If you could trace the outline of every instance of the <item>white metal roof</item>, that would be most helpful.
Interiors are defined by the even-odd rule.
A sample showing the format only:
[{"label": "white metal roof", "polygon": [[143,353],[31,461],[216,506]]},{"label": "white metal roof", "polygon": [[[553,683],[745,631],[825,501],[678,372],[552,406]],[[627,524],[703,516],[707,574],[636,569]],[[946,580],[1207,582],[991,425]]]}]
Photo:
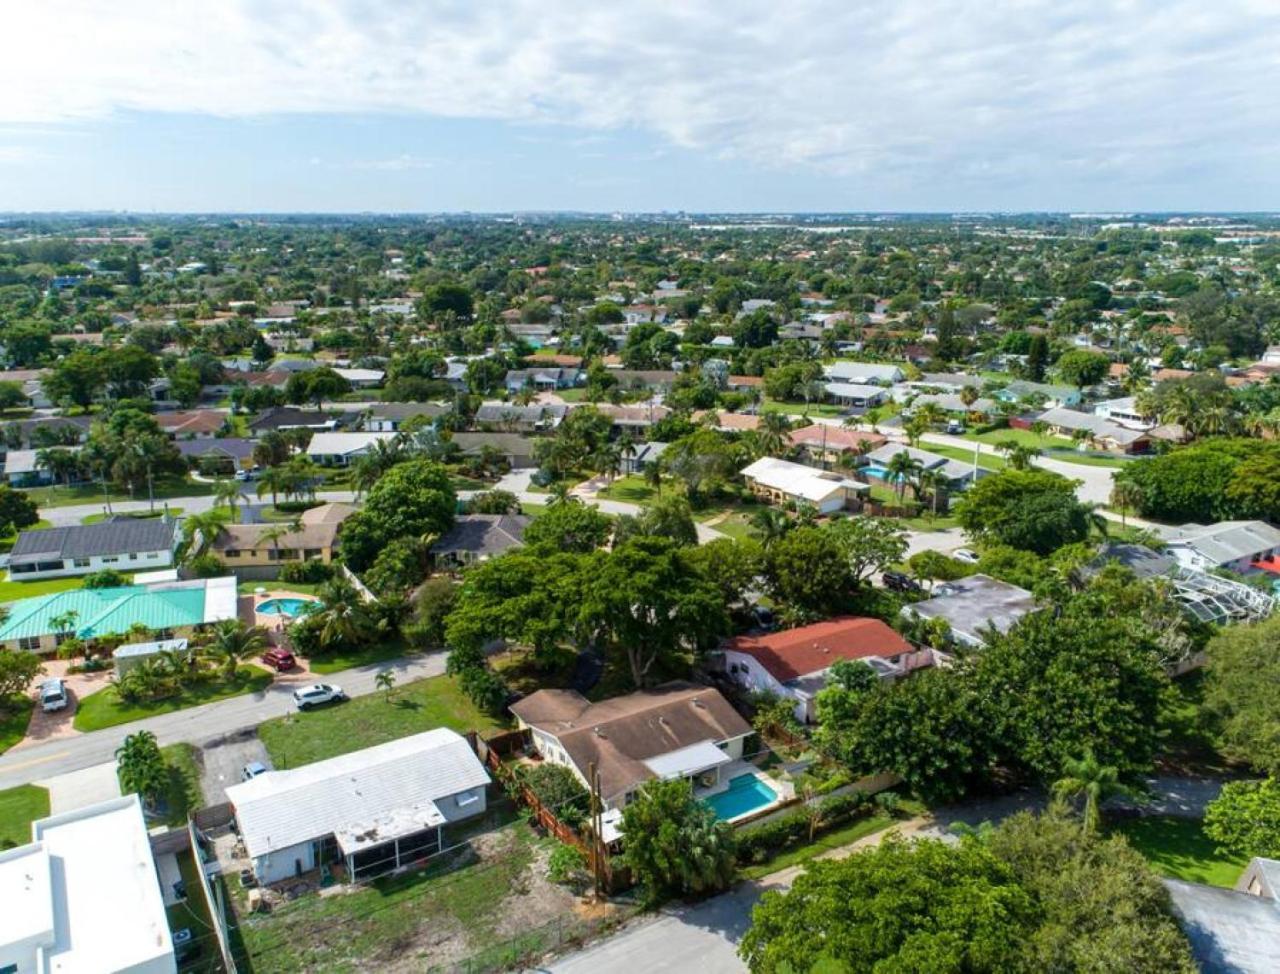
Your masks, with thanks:
[{"label": "white metal roof", "polygon": [[648,759],[643,762],[658,778],[671,779],[701,772],[732,761],[730,757],[710,740],[706,740]]},{"label": "white metal roof", "polygon": [[307,448],[308,455],[347,455],[368,449],[376,441],[393,439],[397,434],[388,432],[316,432],[312,437]]},{"label": "white metal roof", "polygon": [[815,502],[822,502],[838,490],[868,491],[870,486],[830,472],[823,471],[800,464],[774,458],[765,457],[757,460],[741,470],[742,475],[770,488],[778,490],[788,495]]},{"label": "white metal roof", "polygon": [[119,646],[113,652],[113,658],[119,659],[123,657],[143,657],[167,651],[182,651],[188,649],[188,640],[184,638],[128,644]]},{"label": "white metal roof", "polygon": [[345,832],[416,809],[429,816],[436,800],[488,784],[491,780],[466,740],[454,731],[440,728],[290,770],[269,771],[226,789],[228,799],[234,807],[248,854],[255,858],[283,848]]},{"label": "white metal roof", "polygon": [[1241,558],[1252,557],[1280,547],[1280,530],[1263,521],[1254,520],[1250,521],[1227,521],[1205,526],[1192,524],[1184,525],[1170,541],[1173,546],[1186,545],[1214,564],[1223,565]]}]

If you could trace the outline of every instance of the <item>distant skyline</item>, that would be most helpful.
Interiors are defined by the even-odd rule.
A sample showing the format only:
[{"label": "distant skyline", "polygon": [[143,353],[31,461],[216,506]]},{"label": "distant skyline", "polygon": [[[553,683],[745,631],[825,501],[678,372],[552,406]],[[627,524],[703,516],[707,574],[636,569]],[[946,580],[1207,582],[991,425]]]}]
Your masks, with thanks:
[{"label": "distant skyline", "polygon": [[43,0],[6,10],[6,56],[0,64],[0,211],[127,210],[135,212],[488,212],[565,210],[651,212],[1266,211],[1280,209],[1280,4],[1267,0],[1076,1],[878,0],[715,3],[457,2],[453,0],[225,0],[221,3]]}]

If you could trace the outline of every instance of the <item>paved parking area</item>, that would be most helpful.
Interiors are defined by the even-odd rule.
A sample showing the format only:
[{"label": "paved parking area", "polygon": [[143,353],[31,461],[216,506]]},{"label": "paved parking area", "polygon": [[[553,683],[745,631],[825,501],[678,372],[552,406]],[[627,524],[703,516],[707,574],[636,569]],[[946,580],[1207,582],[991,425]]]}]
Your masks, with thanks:
[{"label": "paved parking area", "polygon": [[226,801],[225,787],[240,782],[242,769],[249,763],[257,761],[271,768],[271,763],[265,747],[257,736],[256,730],[250,729],[199,743],[202,750],[202,767],[201,782],[206,805],[215,805]]}]

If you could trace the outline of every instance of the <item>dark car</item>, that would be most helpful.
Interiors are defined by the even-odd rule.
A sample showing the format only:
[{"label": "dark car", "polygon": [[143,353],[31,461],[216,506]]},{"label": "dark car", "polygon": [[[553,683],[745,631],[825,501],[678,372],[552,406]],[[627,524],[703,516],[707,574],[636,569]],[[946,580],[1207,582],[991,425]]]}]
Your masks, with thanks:
[{"label": "dark car", "polygon": [[908,575],[902,572],[890,570],[883,572],[882,578],[884,586],[891,590],[906,593],[913,593],[922,591],[920,584]]},{"label": "dark car", "polygon": [[263,653],[261,658],[262,662],[279,672],[290,670],[296,666],[296,660],[292,653],[282,648],[272,648]]}]

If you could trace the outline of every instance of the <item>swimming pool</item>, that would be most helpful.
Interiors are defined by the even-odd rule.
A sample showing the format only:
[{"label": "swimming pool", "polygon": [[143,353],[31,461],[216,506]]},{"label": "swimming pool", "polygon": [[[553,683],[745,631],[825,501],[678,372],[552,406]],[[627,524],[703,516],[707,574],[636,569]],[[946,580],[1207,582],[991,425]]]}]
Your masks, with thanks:
[{"label": "swimming pool", "polygon": [[261,614],[272,615],[282,615],[294,618],[315,610],[320,605],[319,601],[297,598],[272,598],[264,601],[257,606],[256,611]]},{"label": "swimming pool", "polygon": [[747,773],[731,779],[727,790],[704,799],[720,820],[731,820],[774,803],[778,797],[777,792],[754,774]]},{"label": "swimming pool", "polygon": [[889,479],[889,471],[884,467],[878,464],[870,463],[860,468],[860,472],[868,476],[883,480]]}]

